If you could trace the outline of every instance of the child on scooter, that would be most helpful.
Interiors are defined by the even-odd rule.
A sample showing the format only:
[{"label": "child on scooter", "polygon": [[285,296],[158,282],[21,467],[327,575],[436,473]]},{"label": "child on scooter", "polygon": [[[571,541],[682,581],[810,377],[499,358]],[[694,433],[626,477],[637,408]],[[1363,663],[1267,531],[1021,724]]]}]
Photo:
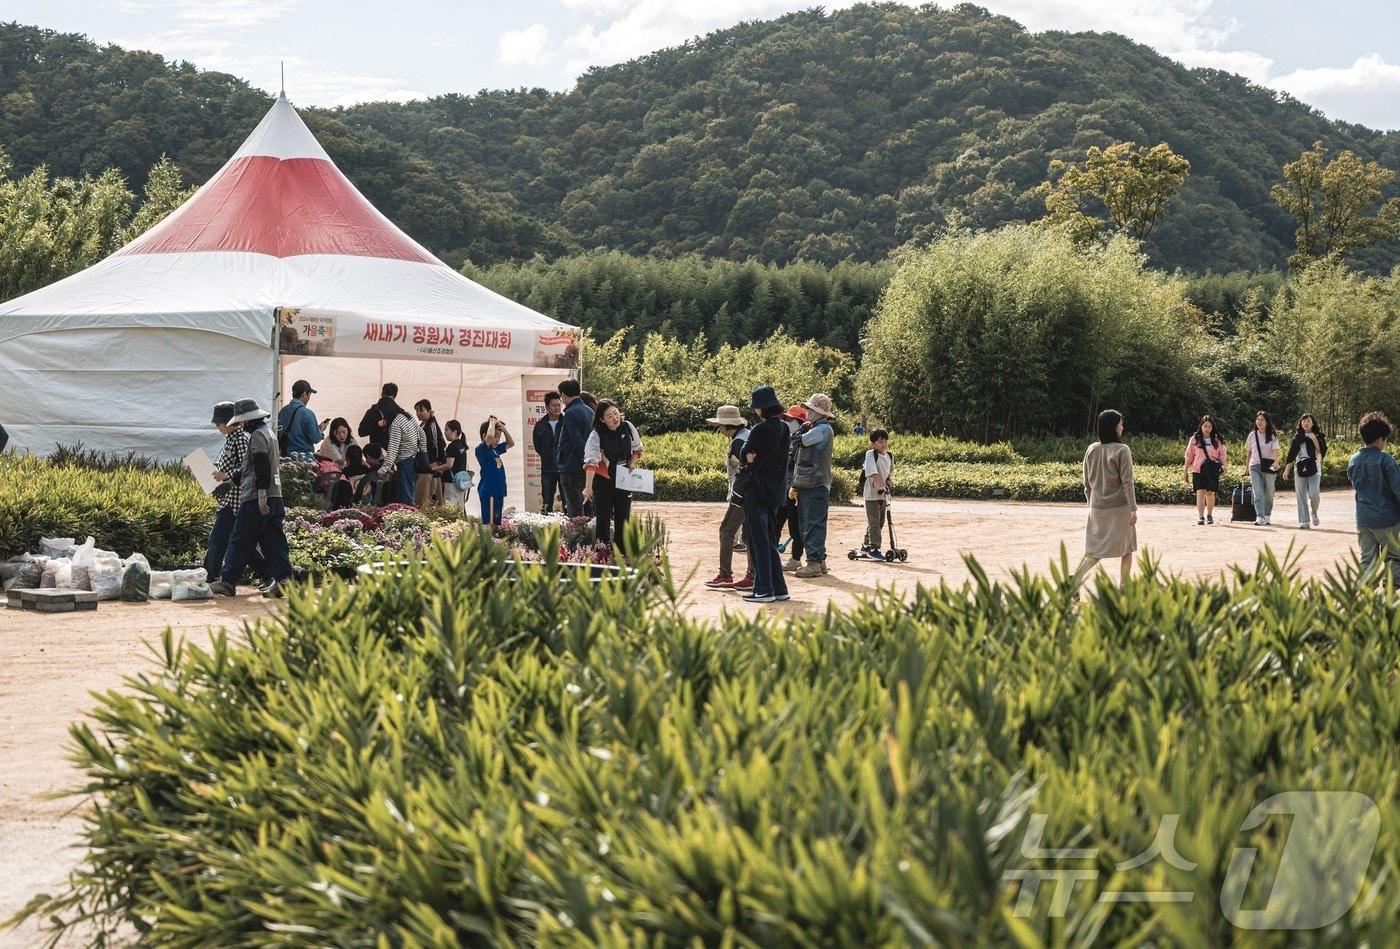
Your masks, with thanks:
[{"label": "child on scooter", "polygon": [[891,478],[894,458],[889,454],[889,433],[884,429],[875,429],[868,434],[872,448],[865,455],[863,471],[863,495],[867,517],[867,530],[862,548],[862,552],[876,559],[884,559],[879,551],[886,510],[892,488]]}]

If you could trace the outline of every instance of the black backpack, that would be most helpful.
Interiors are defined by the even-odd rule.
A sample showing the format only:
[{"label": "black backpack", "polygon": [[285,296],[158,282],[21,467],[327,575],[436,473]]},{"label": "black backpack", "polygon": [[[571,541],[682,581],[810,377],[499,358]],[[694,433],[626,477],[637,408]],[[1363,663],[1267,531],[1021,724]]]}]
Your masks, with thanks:
[{"label": "black backpack", "polygon": [[[868,479],[862,463],[856,494],[863,496],[865,484]],[[885,452],[890,460],[891,472],[891,477],[895,463],[895,457],[892,452]]]}]

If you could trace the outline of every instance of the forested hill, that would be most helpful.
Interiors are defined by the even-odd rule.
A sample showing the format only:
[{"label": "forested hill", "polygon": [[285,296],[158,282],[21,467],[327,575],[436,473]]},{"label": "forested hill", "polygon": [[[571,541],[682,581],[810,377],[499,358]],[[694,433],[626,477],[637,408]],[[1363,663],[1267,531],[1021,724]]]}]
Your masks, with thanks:
[{"label": "forested hill", "polygon": [[[955,215],[977,228],[1041,216],[1043,205],[1034,192],[1052,159],[1078,160],[1089,146],[1130,139],[1149,144],[1165,141],[1192,161],[1191,176],[1148,247],[1157,264],[1194,270],[1278,267],[1291,249],[1293,223],[1267,196],[1282,167],[1319,139],[1400,170],[1400,136],[1331,121],[1302,104],[1220,71],[1190,70],[1116,34],[1029,33],[1013,21],[967,5],[948,10],[885,4],[748,23],[617,66],[589,70],[567,94],[519,89],[304,114],[350,177],[397,222],[439,252],[466,251],[478,262],[596,246],[663,255],[690,251],[738,259],[876,260]],[[212,172],[266,108],[266,97],[234,78],[24,27],[0,27],[0,140],[20,171],[44,160],[59,174],[116,164],[135,180],[164,151],[198,182]]]}]

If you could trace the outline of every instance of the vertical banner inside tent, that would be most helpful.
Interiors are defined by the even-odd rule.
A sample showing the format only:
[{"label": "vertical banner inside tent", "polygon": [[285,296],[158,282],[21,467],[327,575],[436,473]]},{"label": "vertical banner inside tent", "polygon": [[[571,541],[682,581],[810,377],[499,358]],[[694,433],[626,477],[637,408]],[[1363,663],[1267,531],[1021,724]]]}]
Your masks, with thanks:
[{"label": "vertical banner inside tent", "polygon": [[542,476],[542,459],[534,448],[533,429],[547,414],[544,399],[545,395],[554,389],[558,381],[557,374],[526,373],[521,378],[521,390],[523,413],[523,424],[521,430],[521,441],[524,447],[525,469],[525,510],[536,513],[542,510],[543,481]]}]

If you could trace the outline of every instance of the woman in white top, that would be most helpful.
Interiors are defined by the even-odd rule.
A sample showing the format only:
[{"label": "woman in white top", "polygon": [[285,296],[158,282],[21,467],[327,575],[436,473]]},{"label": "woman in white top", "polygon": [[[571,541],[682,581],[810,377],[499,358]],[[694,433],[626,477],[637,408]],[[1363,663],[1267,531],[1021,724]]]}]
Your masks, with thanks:
[{"label": "woman in white top", "polygon": [[620,546],[624,540],[624,529],[631,512],[631,493],[616,487],[617,466],[634,467],[642,454],[642,440],[635,427],[624,420],[617,405],[607,400],[598,402],[593,429],[585,443],[584,452],[585,485],[582,499],[594,502],[597,541],[610,545],[615,541]]},{"label": "woman in white top", "polygon": [[317,447],[316,458],[332,462],[339,468],[344,468],[347,463],[347,449],[355,443],[348,421],[341,416],[333,420],[329,427],[327,436]]},{"label": "woman in white top", "polygon": [[1257,526],[1268,526],[1272,512],[1278,467],[1279,440],[1268,412],[1260,410],[1256,415],[1254,429],[1245,437],[1246,461],[1253,489]]}]

